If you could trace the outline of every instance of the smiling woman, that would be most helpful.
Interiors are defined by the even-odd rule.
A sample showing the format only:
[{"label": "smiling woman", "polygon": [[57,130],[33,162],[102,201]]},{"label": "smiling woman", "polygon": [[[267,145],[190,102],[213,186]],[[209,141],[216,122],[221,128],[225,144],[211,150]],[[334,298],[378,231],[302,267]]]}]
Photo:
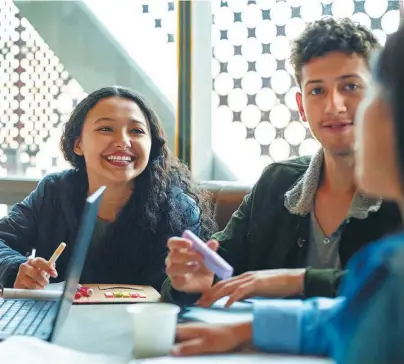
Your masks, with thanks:
[{"label": "smiling woman", "polygon": [[[142,174],[148,164],[152,146],[152,129],[145,114],[137,103],[132,99],[123,96],[115,95],[104,88],[101,93],[102,98],[88,111],[84,120],[73,115],[66,125],[64,136],[62,140],[62,146],[66,159],[77,166],[84,166],[87,171],[90,186],[89,191],[95,189],[102,181],[105,185],[118,184],[125,185],[130,194],[135,178]],[[90,101],[96,101],[100,95],[96,95],[81,106],[86,109],[94,103]],[[81,125],[81,131],[74,128],[76,124]],[[143,108],[147,108],[145,102]]]},{"label": "smiling woman", "polygon": [[[123,135],[119,135],[122,145],[118,143],[116,148],[112,148],[112,152],[107,152],[102,154],[103,158],[112,165],[119,167],[129,167],[140,159],[131,150],[132,145],[130,137],[125,137],[125,129],[128,129],[128,134],[149,136],[144,130],[150,131],[148,129],[147,121],[142,117],[138,118],[141,120],[132,119],[129,114],[129,119],[118,120],[110,117],[102,117],[94,121],[92,127],[100,134],[109,135],[109,139],[104,138],[105,141],[111,140],[118,129],[123,126],[124,131]],[[115,100],[112,98],[100,101],[98,108],[99,109],[104,106],[105,112],[110,112],[126,103],[130,104],[128,112],[130,114],[133,112],[134,114],[139,113],[143,116],[137,105],[125,100]],[[77,138],[75,150],[76,154],[82,155],[81,140]],[[150,137],[145,138],[148,155],[150,150]],[[130,110],[131,105],[134,110]]]},{"label": "smiling woman", "polygon": [[[70,251],[74,243],[79,219],[86,197],[101,186],[107,186],[100,208],[99,214],[81,281],[87,283],[141,284],[154,286],[158,290],[165,278],[164,263],[167,237],[181,234],[183,230],[189,229],[205,239],[214,231],[215,225],[206,193],[197,189],[191,181],[188,169],[171,154],[159,119],[155,112],[141,96],[125,88],[119,87],[107,87],[93,92],[77,105],[65,126],[61,140],[61,147],[65,157],[72,165],[74,169],[46,176],[34,191],[21,203],[14,206],[8,217],[0,221],[0,285],[21,288],[42,288],[50,282],[40,274],[40,268],[62,240],[67,243],[66,253],[58,261],[58,280],[63,280]],[[36,247],[38,258],[27,260],[24,255]]]}]

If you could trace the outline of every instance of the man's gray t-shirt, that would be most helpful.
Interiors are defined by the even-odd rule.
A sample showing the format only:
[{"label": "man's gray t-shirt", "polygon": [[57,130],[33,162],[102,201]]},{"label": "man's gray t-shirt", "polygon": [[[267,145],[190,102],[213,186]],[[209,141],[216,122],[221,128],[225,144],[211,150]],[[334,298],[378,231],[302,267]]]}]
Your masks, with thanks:
[{"label": "man's gray t-shirt", "polygon": [[324,163],[324,151],[321,147],[313,156],[307,169],[303,176],[285,193],[284,205],[291,214],[299,216],[305,216],[310,214],[311,220],[311,225],[306,262],[306,266],[320,269],[329,268],[341,268],[341,264],[339,256],[339,246],[342,233],[345,227],[349,222],[351,218],[362,219],[368,218],[369,213],[378,211],[382,203],[382,198],[366,196],[359,192],[355,194],[345,220],[341,224],[335,232],[331,236],[327,237],[322,230],[314,214],[314,205],[317,192],[321,182],[322,174]]},{"label": "man's gray t-shirt", "polygon": [[307,260],[307,265],[316,269],[337,268],[341,267],[339,252],[339,245],[341,234],[341,226],[329,237],[326,236],[320,226],[313,210],[312,210],[310,214],[311,221],[309,246]]}]

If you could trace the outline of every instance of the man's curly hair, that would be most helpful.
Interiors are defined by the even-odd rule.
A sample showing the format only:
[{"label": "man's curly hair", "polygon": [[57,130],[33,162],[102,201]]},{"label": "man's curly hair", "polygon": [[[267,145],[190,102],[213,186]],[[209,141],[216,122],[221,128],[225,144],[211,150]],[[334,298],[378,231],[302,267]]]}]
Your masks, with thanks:
[{"label": "man's curly hair", "polygon": [[125,209],[128,217],[117,223],[132,225],[132,219],[136,219],[137,223],[154,235],[163,223],[171,234],[180,234],[187,226],[187,219],[173,196],[175,189],[179,189],[195,201],[200,210],[200,236],[205,239],[209,238],[212,233],[216,231],[216,224],[213,217],[213,211],[208,192],[200,189],[192,182],[189,169],[170,152],[162,125],[157,114],[145,99],[140,95],[126,88],[118,86],[102,88],[90,94],[76,106],[64,127],[60,143],[65,159],[71,163],[77,170],[86,171],[84,157],[77,155],[74,151],[75,142],[81,135],[84,122],[89,111],[101,100],[110,97],[119,97],[130,100],[136,103],[144,114],[150,127],[152,142],[149,161],[145,170],[136,179],[136,187]]},{"label": "man's curly hair", "polygon": [[337,20],[330,17],[323,19],[309,24],[300,36],[292,43],[290,60],[294,70],[297,83],[301,87],[301,78],[303,66],[315,58],[324,56],[328,53],[336,51],[351,54],[357,54],[361,56],[368,62],[370,55],[374,49],[380,48],[379,42],[369,29],[346,18]]}]

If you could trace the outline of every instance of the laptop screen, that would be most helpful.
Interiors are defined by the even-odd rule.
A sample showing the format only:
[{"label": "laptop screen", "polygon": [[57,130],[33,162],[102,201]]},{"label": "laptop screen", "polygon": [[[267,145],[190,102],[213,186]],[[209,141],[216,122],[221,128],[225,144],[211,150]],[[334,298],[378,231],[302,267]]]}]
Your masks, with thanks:
[{"label": "laptop screen", "polygon": [[91,242],[93,232],[103,194],[106,187],[104,186],[100,188],[93,194],[87,198],[75,244],[71,256],[66,275],[66,281],[62,298],[59,302],[58,310],[50,339],[53,340],[60,329],[66,317],[74,299],[74,298],[86,258],[87,253]]}]

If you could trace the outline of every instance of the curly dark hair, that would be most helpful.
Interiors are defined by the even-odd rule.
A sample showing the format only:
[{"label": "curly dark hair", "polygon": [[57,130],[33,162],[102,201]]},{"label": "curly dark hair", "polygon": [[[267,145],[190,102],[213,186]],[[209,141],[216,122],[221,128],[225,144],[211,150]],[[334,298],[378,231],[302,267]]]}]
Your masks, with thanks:
[{"label": "curly dark hair", "polygon": [[346,18],[337,20],[330,17],[323,19],[309,24],[300,36],[292,43],[290,60],[293,67],[297,83],[301,86],[301,75],[303,66],[315,58],[323,56],[330,52],[337,51],[343,52],[349,54],[355,53],[361,56],[368,62],[370,55],[373,50],[381,47],[378,41],[369,29]]},{"label": "curly dark hair", "polygon": [[[66,160],[70,162],[77,170],[86,171],[85,158],[74,153],[74,144],[81,135],[84,122],[88,113],[100,100],[111,97],[120,97],[135,102],[143,112],[149,124],[151,133],[151,149],[148,163],[143,173],[136,178],[136,187],[130,199],[124,209],[131,217],[136,216],[138,226],[142,227],[155,234],[159,227],[161,230],[162,219],[167,220],[166,228],[173,233],[182,232],[187,226],[186,216],[179,213],[181,206],[172,197],[175,189],[179,189],[194,200],[200,209],[200,236],[205,239],[209,238],[216,228],[210,196],[208,192],[198,188],[191,180],[189,169],[174,156],[169,150],[166,137],[160,120],[157,114],[148,102],[140,95],[129,89],[119,86],[101,88],[91,93],[75,107],[64,127],[60,143],[61,149]],[[139,219],[143,220],[140,224]]]},{"label": "curly dark hair", "polygon": [[396,151],[398,155],[398,163],[403,192],[404,190],[404,105],[403,101],[404,97],[404,70],[402,65],[404,61],[404,50],[403,46],[404,38],[404,23],[399,28],[397,32],[393,34],[388,38],[385,46],[381,52],[375,55],[373,67],[373,74],[376,82],[382,86],[382,95],[389,104],[392,111],[396,138],[395,143]]}]

